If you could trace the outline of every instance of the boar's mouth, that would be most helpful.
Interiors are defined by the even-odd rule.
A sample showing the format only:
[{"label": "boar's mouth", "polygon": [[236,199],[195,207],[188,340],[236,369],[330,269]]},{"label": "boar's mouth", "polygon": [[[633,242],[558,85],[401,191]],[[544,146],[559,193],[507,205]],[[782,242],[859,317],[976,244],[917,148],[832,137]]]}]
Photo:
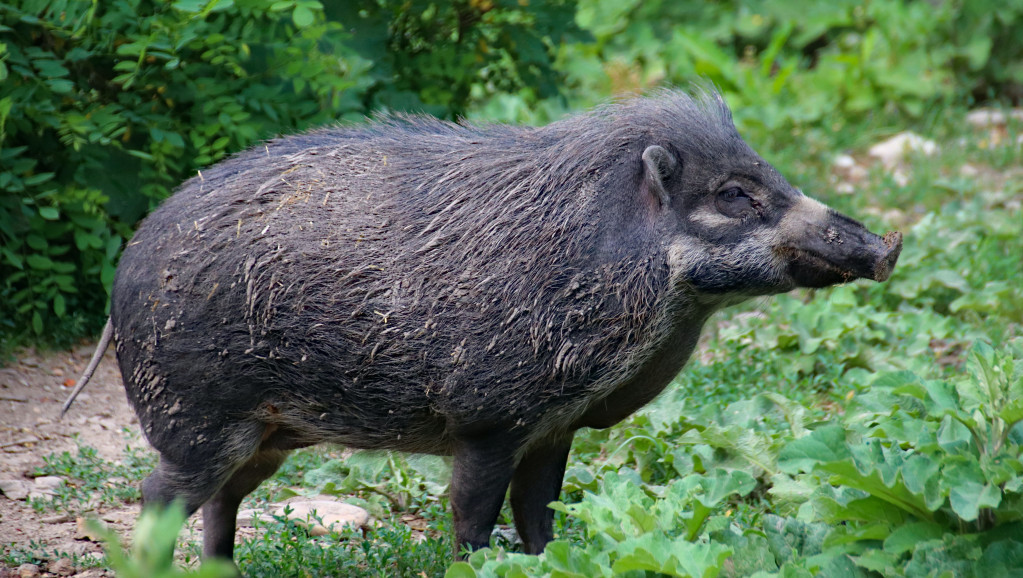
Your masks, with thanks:
[{"label": "boar's mouth", "polygon": [[898,232],[888,232],[881,238],[863,229],[853,243],[837,242],[826,234],[823,241],[811,241],[800,247],[790,245],[779,248],[777,252],[786,261],[788,274],[797,285],[812,288],[818,288],[862,278],[883,282],[890,277],[902,248],[902,234]]}]

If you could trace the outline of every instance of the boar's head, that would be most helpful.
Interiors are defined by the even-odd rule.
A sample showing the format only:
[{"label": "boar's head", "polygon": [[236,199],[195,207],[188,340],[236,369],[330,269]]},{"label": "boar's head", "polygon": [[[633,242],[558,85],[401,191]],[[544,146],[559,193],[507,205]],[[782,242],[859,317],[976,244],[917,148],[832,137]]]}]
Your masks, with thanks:
[{"label": "boar's head", "polygon": [[[662,224],[674,280],[703,295],[716,296],[723,305],[754,296],[784,292],[797,287],[822,287],[861,278],[883,281],[890,276],[902,247],[902,233],[890,232],[878,237],[858,222],[835,211],[797,190],[743,141],[734,128],[728,108],[716,93],[703,93],[691,102],[698,112],[675,108],[673,113],[687,115],[674,125],[686,127],[686,133],[672,137],[667,132],[653,131],[641,155],[643,176],[641,191],[651,203],[651,215]],[[659,112],[671,117],[671,108]],[[665,129],[673,123],[667,119]]]}]

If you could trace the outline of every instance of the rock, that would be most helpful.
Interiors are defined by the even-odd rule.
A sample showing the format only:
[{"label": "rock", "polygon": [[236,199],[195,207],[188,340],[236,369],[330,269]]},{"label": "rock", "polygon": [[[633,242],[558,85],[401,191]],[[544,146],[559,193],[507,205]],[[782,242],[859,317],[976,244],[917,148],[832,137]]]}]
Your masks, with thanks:
[{"label": "rock", "polygon": [[28,496],[33,487],[31,483],[25,480],[13,479],[0,480],[0,491],[8,498],[14,500],[25,500]]},{"label": "rock", "polygon": [[141,509],[137,506],[122,509],[110,511],[103,513],[101,517],[103,521],[108,523],[129,526],[133,525],[137,519]]},{"label": "rock", "polygon": [[33,564],[23,564],[18,567],[18,576],[21,578],[35,578],[41,575],[40,569],[37,565]]},{"label": "rock", "polygon": [[53,493],[60,487],[64,485],[64,479],[57,476],[42,476],[34,479],[35,491],[40,492]]},{"label": "rock", "polygon": [[428,527],[426,520],[418,516],[410,515],[402,515],[401,520],[408,526],[414,530],[422,532],[426,531]]},{"label": "rock", "polygon": [[1009,119],[1019,121],[1023,121],[1023,109],[1012,109],[1008,111],[1008,115],[1005,110],[988,108],[974,109],[966,115],[966,122],[975,128],[980,129],[1006,125]]},{"label": "rock", "polygon": [[840,154],[833,159],[833,165],[837,168],[845,170],[849,169],[856,165],[856,161],[852,156],[845,154]]},{"label": "rock", "polygon": [[86,552],[82,557],[85,562],[89,564],[100,564],[104,560],[105,556],[103,552]]},{"label": "rock", "polygon": [[[78,517],[76,520],[76,531],[74,537],[75,540],[87,540],[93,542],[101,542],[103,538],[102,532],[93,529],[86,518],[82,517]],[[106,529],[106,525],[102,522],[96,519],[96,523],[100,525],[104,529]]]},{"label": "rock", "polygon": [[848,179],[852,182],[857,183],[862,181],[868,177],[869,173],[867,169],[860,165],[855,165],[847,171]]},{"label": "rock", "polygon": [[68,522],[71,520],[70,516],[66,514],[60,514],[56,515],[38,518],[40,522],[46,524],[54,524]]},{"label": "rock", "polygon": [[496,527],[492,532],[492,536],[510,545],[518,545],[522,544],[522,541],[516,530],[513,528]]},{"label": "rock", "polygon": [[60,558],[49,564],[48,571],[59,576],[68,576],[74,572],[74,568],[70,559],[66,558]]},{"label": "rock", "polygon": [[49,498],[55,495],[57,489],[64,485],[64,479],[56,476],[43,476],[35,479],[35,483],[30,487],[28,499],[44,499]]},{"label": "rock", "polygon": [[[318,500],[299,500],[289,501],[274,513],[279,516],[284,516],[303,524],[311,524],[309,531],[313,536],[326,535],[332,525],[336,531],[347,525],[360,528],[369,521],[369,513],[362,508],[339,501],[324,499]],[[285,514],[285,507],[291,507],[291,513]],[[318,517],[321,523],[315,522]]]},{"label": "rock", "polygon": [[236,523],[238,527],[253,527],[256,520],[265,523],[271,522],[274,520],[273,516],[266,514],[259,510],[255,509],[245,509],[238,512]]},{"label": "rock", "polygon": [[918,152],[928,155],[932,155],[938,150],[935,142],[908,131],[896,135],[871,147],[868,152],[870,156],[878,159],[887,167],[893,167],[903,160],[908,152]]},{"label": "rock", "polygon": [[907,175],[904,171],[900,170],[896,170],[892,172],[892,177],[896,184],[901,187],[904,187],[908,185],[910,181],[909,175]]}]

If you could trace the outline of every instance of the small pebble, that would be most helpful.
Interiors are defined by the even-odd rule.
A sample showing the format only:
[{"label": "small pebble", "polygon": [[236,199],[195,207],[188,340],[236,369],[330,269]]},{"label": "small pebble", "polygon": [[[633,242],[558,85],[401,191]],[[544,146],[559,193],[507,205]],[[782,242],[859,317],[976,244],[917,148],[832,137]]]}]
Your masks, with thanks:
[{"label": "small pebble", "polygon": [[14,500],[23,500],[27,498],[32,487],[31,483],[24,480],[12,479],[0,480],[0,493],[2,493],[8,498]]},{"label": "small pebble", "polygon": [[57,515],[49,516],[40,518],[39,521],[46,524],[53,524],[69,522],[72,519],[66,514],[59,514]]},{"label": "small pebble", "polygon": [[47,491],[51,492],[64,485],[64,479],[57,476],[43,476],[35,478],[34,482],[36,491]]},{"label": "small pebble", "polygon": [[74,572],[74,568],[70,559],[66,558],[60,558],[49,565],[48,572],[61,576],[68,576]]}]

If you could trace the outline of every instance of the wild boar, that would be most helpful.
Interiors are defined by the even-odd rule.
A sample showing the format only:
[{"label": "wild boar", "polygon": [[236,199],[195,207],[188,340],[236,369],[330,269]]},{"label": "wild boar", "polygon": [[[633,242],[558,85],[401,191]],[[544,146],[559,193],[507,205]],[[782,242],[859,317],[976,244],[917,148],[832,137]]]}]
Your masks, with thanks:
[{"label": "wild boar", "polygon": [[486,547],[508,487],[516,526],[527,552],[538,554],[552,537],[552,512],[546,506],[558,496],[574,431],[612,426],[650,401],[681,371],[711,313],[747,298],[865,278],[883,282],[891,273],[902,246],[901,233],[878,235],[798,191],[742,140],[721,97],[708,90],[692,92],[669,91],[611,104],[540,128],[452,123],[419,116],[399,116],[277,139],[222,162],[192,178],[143,222],[122,256],[113,287],[111,315],[99,355],[112,336],[130,402],[161,462],[142,485],[145,504],[183,500],[190,512],[203,508],[205,556],[232,557],[238,503],[279,467],[289,450],[320,443],[454,456],[450,495],[458,547]]}]

